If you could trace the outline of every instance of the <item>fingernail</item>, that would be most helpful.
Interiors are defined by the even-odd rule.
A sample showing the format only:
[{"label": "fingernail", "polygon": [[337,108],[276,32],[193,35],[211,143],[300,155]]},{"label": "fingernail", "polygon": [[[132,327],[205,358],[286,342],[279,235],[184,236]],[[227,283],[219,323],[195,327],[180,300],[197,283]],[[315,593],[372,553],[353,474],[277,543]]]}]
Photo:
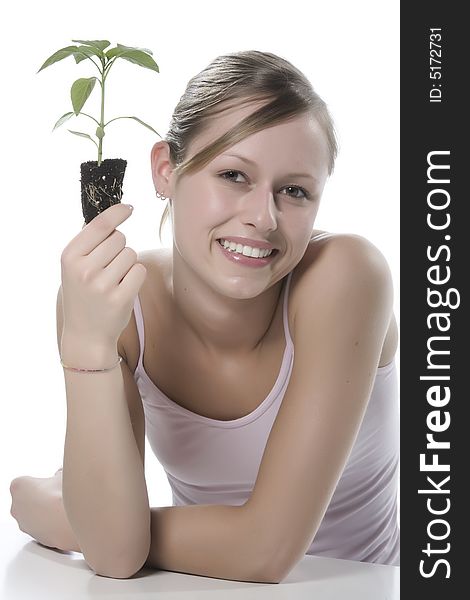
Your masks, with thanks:
[{"label": "fingernail", "polygon": [[127,207],[132,211],[134,209],[133,205],[129,204],[126,204]]}]

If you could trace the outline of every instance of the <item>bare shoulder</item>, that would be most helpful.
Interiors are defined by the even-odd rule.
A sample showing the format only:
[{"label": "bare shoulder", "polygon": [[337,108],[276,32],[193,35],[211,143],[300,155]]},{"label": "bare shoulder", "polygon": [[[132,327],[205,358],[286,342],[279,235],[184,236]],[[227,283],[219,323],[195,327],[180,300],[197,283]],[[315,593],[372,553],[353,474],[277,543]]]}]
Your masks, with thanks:
[{"label": "bare shoulder", "polygon": [[395,355],[398,343],[398,329],[393,310],[394,290],[390,267],[383,253],[370,241],[360,235],[348,233],[331,233],[323,231],[317,231],[292,277],[292,287],[291,298],[294,320],[297,313],[308,311],[323,314],[327,306],[338,312],[338,316],[345,311],[356,314],[361,319],[365,306],[380,305],[388,326],[378,366],[383,366],[391,361]]},{"label": "bare shoulder", "polygon": [[348,278],[359,277],[364,270],[371,269],[383,275],[387,274],[391,281],[390,269],[386,259],[381,251],[371,242],[361,235],[349,233],[332,233],[324,231],[317,231],[315,236],[311,240],[303,257],[296,269],[293,278],[299,282],[308,279],[325,276],[325,270],[330,271],[330,276],[336,275]]}]

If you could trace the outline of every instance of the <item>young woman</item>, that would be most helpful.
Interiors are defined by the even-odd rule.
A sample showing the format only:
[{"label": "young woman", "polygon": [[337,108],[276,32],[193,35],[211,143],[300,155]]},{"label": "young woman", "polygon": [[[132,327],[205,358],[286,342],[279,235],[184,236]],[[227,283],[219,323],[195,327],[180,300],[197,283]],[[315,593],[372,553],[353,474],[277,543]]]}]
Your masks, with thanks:
[{"label": "young woman", "polygon": [[[174,112],[167,137],[152,148],[152,175],[158,197],[166,201],[173,228],[173,248],[135,254],[117,227],[132,214],[128,205],[111,206],[74,237],[61,254],[62,282],[57,301],[58,341],[66,384],[67,422],[63,467],[50,479],[22,477],[12,481],[12,513],[22,529],[47,546],[81,551],[93,571],[110,577],[129,578],[143,566],[226,579],[262,582],[281,582],[305,553],[395,565],[399,565],[399,531],[397,521],[398,433],[396,353],[397,327],[393,312],[393,288],[389,266],[378,248],[359,235],[326,233],[313,228],[325,182],[332,171],[337,150],[332,121],[326,107],[303,74],[289,62],[273,54],[252,51],[220,56],[191,80]],[[144,431],[171,484],[174,506],[150,508],[144,472]]]}]

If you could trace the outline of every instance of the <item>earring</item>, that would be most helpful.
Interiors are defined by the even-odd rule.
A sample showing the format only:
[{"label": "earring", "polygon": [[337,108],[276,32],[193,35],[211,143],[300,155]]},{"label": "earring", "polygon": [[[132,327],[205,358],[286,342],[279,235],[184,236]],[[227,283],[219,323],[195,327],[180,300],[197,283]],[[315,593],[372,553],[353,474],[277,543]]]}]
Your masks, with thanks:
[{"label": "earring", "polygon": [[170,200],[170,198],[165,196],[162,194],[157,190],[156,189],[156,194],[157,198],[163,200],[161,201],[166,201]]}]

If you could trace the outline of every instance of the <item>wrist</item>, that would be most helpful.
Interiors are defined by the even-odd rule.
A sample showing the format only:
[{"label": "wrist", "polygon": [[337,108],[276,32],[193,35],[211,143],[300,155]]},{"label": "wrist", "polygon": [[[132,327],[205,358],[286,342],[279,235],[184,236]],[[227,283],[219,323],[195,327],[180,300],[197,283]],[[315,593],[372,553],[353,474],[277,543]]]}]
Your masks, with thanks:
[{"label": "wrist", "polygon": [[117,343],[111,343],[100,340],[86,340],[75,335],[63,334],[61,341],[61,351],[60,356],[63,363],[71,367],[89,369],[102,369],[107,368],[115,364],[119,357],[117,350]]}]

